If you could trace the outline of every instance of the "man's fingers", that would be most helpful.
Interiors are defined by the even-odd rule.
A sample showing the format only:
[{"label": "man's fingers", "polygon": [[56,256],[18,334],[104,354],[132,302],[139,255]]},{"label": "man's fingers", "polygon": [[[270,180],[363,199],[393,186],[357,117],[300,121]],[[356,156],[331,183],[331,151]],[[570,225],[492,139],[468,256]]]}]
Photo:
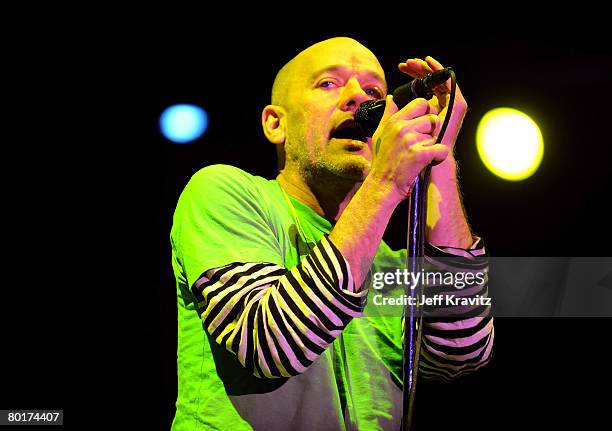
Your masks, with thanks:
[{"label": "man's fingers", "polygon": [[439,127],[440,122],[438,116],[432,114],[429,114],[418,117],[407,122],[405,127],[411,131],[429,135],[432,135]]},{"label": "man's fingers", "polygon": [[440,63],[432,57],[430,56],[426,56],[425,59],[429,67],[431,67],[432,70],[440,70],[444,68],[441,63]]},{"label": "man's fingers", "polygon": [[416,98],[409,103],[400,110],[395,114],[400,118],[408,120],[420,117],[431,112],[431,108],[429,104],[426,99],[420,98]]},{"label": "man's fingers", "polygon": [[435,69],[432,68],[425,60],[418,58],[416,59],[415,60],[421,65],[422,69],[427,73],[425,74],[432,74]]},{"label": "man's fingers", "polygon": [[409,59],[402,63],[398,65],[399,70],[415,78],[422,78],[434,72],[427,62],[421,59],[416,58],[414,59]]},{"label": "man's fingers", "polygon": [[[429,67],[434,71],[440,70],[444,68],[443,65],[436,60],[432,57],[428,55],[425,59]],[[451,81],[449,78],[445,83],[440,85],[436,87],[437,91],[442,93],[449,92],[451,87]]]},{"label": "man's fingers", "polygon": [[382,123],[384,122],[390,117],[398,111],[398,110],[397,106],[393,100],[393,99],[392,95],[388,95],[386,96],[385,105],[385,109],[383,113],[383,115],[380,122]]},{"label": "man's fingers", "polygon": [[419,154],[419,158],[423,161],[427,161],[428,162],[433,160],[438,161],[443,161],[447,157],[449,152],[449,148],[445,145],[441,144],[427,145],[423,144],[419,146],[418,150]]},{"label": "man's fingers", "polygon": [[397,106],[393,100],[393,95],[387,95],[385,99],[385,107],[383,115],[375,132],[372,141],[375,142],[374,147],[374,153],[377,154],[380,143],[380,134],[376,135],[385,128],[388,121],[392,116],[398,112]]},{"label": "man's fingers", "polygon": [[427,68],[423,67],[423,64],[416,59],[409,59],[405,61],[407,62],[400,63],[398,67],[400,71],[401,71],[415,78],[421,78],[425,76],[429,73]]},{"label": "man's fingers", "polygon": [[[405,62],[399,64],[399,68],[402,72],[406,73],[415,78],[422,78],[438,70],[444,69],[442,65],[430,56],[426,56],[426,61],[419,58],[409,59]],[[438,85],[434,90],[435,95],[440,97],[444,94],[449,92],[450,88],[450,80],[446,81],[448,82]]]}]

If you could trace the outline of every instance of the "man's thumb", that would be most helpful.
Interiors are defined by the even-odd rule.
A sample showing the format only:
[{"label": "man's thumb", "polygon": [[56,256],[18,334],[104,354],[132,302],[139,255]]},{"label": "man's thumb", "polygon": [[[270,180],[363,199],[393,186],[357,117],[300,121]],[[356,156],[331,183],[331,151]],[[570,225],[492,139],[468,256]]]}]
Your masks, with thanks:
[{"label": "man's thumb", "polygon": [[393,102],[393,97],[392,95],[388,95],[386,96],[385,105],[385,109],[382,117],[380,123],[384,123],[391,116],[398,111],[398,109],[394,101]]}]

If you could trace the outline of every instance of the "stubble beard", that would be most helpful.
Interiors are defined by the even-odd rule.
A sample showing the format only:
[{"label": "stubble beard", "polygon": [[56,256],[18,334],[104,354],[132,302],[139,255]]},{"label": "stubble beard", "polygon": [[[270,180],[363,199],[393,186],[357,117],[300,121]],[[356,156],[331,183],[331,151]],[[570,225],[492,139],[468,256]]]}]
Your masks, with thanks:
[{"label": "stubble beard", "polygon": [[312,190],[324,191],[328,193],[332,193],[336,192],[340,195],[348,190],[352,189],[356,184],[363,182],[370,169],[370,163],[364,158],[354,154],[352,155],[339,149],[336,151],[330,151],[330,142],[327,142],[325,146],[315,146],[314,151],[310,152],[305,149],[309,147],[305,142],[301,142],[295,147],[302,148],[303,153],[293,159],[292,163],[305,181]]},{"label": "stubble beard", "polygon": [[328,187],[336,184],[343,188],[363,182],[369,170],[369,165],[363,160],[356,156],[352,157],[348,157],[345,155],[339,155],[336,157],[325,156],[319,152],[315,156],[315,161],[307,166],[303,166],[303,175],[309,185],[314,185],[318,183],[323,183]]}]

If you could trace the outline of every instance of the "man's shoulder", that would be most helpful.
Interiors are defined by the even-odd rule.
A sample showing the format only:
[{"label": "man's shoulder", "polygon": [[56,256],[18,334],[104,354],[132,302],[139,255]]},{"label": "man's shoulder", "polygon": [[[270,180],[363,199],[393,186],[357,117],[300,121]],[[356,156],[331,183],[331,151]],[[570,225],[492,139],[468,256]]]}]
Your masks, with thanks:
[{"label": "man's shoulder", "polygon": [[218,191],[222,191],[234,193],[252,193],[257,190],[267,187],[270,180],[257,176],[251,174],[235,166],[219,164],[204,167],[195,173],[191,178],[185,188],[185,192],[191,193],[195,192],[199,194],[203,193],[208,194]]},{"label": "man's shoulder", "polygon": [[197,185],[204,185],[211,181],[216,182],[232,182],[236,181],[238,182],[247,181],[251,182],[255,180],[255,176],[237,167],[229,165],[219,164],[206,166],[197,171],[190,179],[189,184],[194,183]]},{"label": "man's shoulder", "polygon": [[237,205],[245,205],[248,201],[250,206],[261,206],[268,202],[278,200],[278,187],[276,181],[254,175],[234,166],[219,164],[205,166],[193,175],[185,187],[179,199],[179,207],[182,203],[191,202],[198,202],[214,207],[231,205],[233,202]]}]

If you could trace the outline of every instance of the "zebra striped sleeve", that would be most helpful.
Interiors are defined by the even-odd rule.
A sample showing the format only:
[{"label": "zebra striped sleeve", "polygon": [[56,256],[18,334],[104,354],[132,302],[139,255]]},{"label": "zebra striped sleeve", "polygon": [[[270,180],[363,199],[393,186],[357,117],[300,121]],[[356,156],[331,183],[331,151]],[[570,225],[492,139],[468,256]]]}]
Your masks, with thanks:
[{"label": "zebra striped sleeve", "polygon": [[447,321],[428,321],[424,319],[423,335],[419,373],[425,378],[431,380],[451,381],[485,366],[491,358],[494,336],[493,319],[490,315],[486,317],[475,317],[467,319],[447,319]]},{"label": "zebra striped sleeve", "polygon": [[361,316],[367,295],[367,290],[356,292],[349,265],[328,238],[324,237],[300,263],[289,270],[281,266],[270,263],[233,263],[220,268],[210,269],[193,284],[192,291],[198,303],[198,309],[204,328],[215,341],[236,355],[243,366],[259,378],[275,378],[295,376],[303,372],[338,336],[353,317]]},{"label": "zebra striped sleeve", "polygon": [[[437,309],[436,314],[440,318],[423,318],[423,333],[419,372],[424,379],[449,382],[484,366],[491,360],[494,336],[493,317],[489,315],[491,306],[473,307],[450,306],[443,310]],[[488,274],[488,262],[487,253],[480,238],[476,238],[473,246],[466,250],[449,247],[436,247],[426,243],[426,260],[429,265],[451,271],[473,272],[480,271]],[[456,290],[450,293],[461,295],[475,295],[488,296],[488,278],[484,284],[470,289],[464,289],[460,294]],[[435,293],[443,293],[444,288],[428,286]]]}]

